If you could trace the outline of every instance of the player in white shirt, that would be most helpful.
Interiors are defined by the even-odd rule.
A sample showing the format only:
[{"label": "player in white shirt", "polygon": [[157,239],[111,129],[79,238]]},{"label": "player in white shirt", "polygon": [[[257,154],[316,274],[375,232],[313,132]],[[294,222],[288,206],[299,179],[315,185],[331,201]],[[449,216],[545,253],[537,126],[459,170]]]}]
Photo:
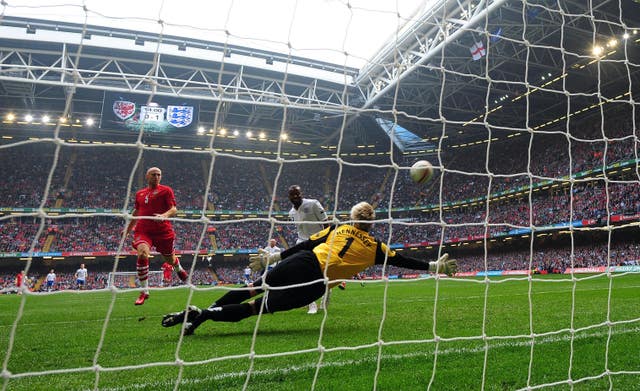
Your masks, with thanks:
[{"label": "player in white shirt", "polygon": [[248,265],[244,270],[245,284],[249,285],[248,284],[252,282],[251,275],[252,271],[250,267]]},{"label": "player in white shirt", "polygon": [[76,282],[78,289],[84,289],[86,285],[86,279],[88,275],[88,272],[86,268],[85,269],[85,264],[81,264],[80,267],[75,273]]},{"label": "player in white shirt", "polygon": [[56,281],[56,275],[54,271],[54,269],[51,269],[49,273],[47,274],[46,279],[46,288],[47,292],[49,292],[54,289],[55,279]]},{"label": "player in white shirt", "polygon": [[[299,186],[295,185],[289,188],[289,199],[293,205],[289,212],[289,216],[291,220],[296,222],[297,234],[296,244],[309,239],[311,235],[318,232],[324,228],[327,217],[326,212],[318,200],[306,198],[302,198],[302,193]],[[317,222],[315,223],[308,223],[310,222]]]},{"label": "player in white shirt", "polygon": [[[300,186],[293,185],[289,187],[288,197],[293,206],[289,212],[289,216],[292,221],[296,222],[297,236],[296,244],[309,240],[310,236],[320,231],[325,228],[325,222],[327,218],[326,212],[320,202],[317,199],[303,198]],[[313,314],[317,313],[318,307],[316,303],[312,302],[308,307],[308,313]],[[323,308],[323,303],[329,303],[330,291],[328,291],[327,295],[321,299],[321,308]]]},{"label": "player in white shirt", "polygon": [[[270,239],[268,245],[263,249],[270,255],[279,253],[283,250],[275,244],[277,244],[277,243],[276,239]],[[270,270],[275,266],[275,264],[272,264],[268,265],[267,269]]]}]

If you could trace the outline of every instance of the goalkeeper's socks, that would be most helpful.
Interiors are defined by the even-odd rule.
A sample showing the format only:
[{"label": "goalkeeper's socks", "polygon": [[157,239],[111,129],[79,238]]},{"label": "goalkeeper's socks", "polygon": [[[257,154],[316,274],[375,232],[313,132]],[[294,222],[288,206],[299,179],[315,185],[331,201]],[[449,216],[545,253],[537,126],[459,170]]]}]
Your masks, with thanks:
[{"label": "goalkeeper's socks", "polygon": [[241,304],[231,304],[210,308],[203,310],[199,320],[205,319],[214,321],[227,322],[237,322],[253,315],[252,306],[248,303]]},{"label": "goalkeeper's socks", "polygon": [[238,304],[243,302],[251,297],[249,290],[235,290],[228,292],[210,306],[209,309],[211,309],[215,307],[219,307],[231,304]]}]

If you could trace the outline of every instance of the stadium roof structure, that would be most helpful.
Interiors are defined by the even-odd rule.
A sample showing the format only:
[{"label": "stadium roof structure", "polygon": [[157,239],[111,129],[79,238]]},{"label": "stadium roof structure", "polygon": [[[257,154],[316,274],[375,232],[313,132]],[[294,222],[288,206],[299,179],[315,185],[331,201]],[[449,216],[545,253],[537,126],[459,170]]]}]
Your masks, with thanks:
[{"label": "stadium roof structure", "polygon": [[[450,15],[444,18],[434,15],[424,24],[431,27],[431,33],[410,34],[397,40],[395,54],[403,67],[402,72],[395,76],[393,67],[374,66],[361,72],[357,81],[367,93],[362,109],[395,107],[406,114],[399,122],[427,138],[431,134],[440,135],[443,131],[442,121],[454,128],[460,140],[486,139],[488,131],[521,132],[528,128],[536,130],[559,119],[561,126],[567,116],[583,110],[584,115],[600,115],[600,103],[615,101],[631,106],[638,99],[640,62],[640,4],[630,1],[606,0],[595,3],[580,1],[539,0],[526,2],[514,1],[484,2],[484,13],[471,16],[465,29],[457,29],[454,15],[460,11],[452,4],[437,15]],[[487,55],[476,61],[470,60],[470,48],[478,41],[483,42]],[[599,47],[603,53],[594,54],[593,47]],[[372,63],[389,64],[383,58]],[[442,31],[443,24],[450,31]],[[388,51],[387,60],[393,53]]]},{"label": "stadium roof structure", "polygon": [[[604,0],[596,3],[586,0],[558,1],[470,0],[462,1],[434,1],[406,25],[361,69],[276,52],[178,36],[156,34],[124,29],[4,15],[0,20],[0,101],[3,107],[22,112],[33,110],[64,111],[67,95],[73,92],[72,109],[75,113],[100,115],[104,90],[190,98],[200,100],[200,121],[204,126],[267,130],[275,134],[285,129],[295,138],[306,142],[301,149],[334,148],[343,133],[342,146],[348,149],[367,144],[378,150],[389,150],[389,137],[376,121],[382,119],[396,123],[416,136],[416,143],[437,144],[444,137],[448,145],[470,145],[535,130],[562,129],[592,115],[599,116],[603,106],[633,106],[638,100],[640,57],[640,4],[632,1]],[[486,55],[474,62],[469,48],[480,42]],[[592,48],[601,44],[604,52],[593,54]]]}]

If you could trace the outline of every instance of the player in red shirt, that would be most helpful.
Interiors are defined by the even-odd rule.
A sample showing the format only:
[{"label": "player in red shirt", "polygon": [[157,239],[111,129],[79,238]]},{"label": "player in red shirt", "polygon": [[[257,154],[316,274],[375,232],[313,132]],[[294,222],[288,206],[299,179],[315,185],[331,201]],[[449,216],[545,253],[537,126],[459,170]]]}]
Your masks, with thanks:
[{"label": "player in red shirt", "polygon": [[18,289],[17,293],[20,294],[22,294],[22,289],[23,285],[25,282],[25,271],[23,270],[17,274],[15,281],[15,284]]},{"label": "player in red shirt", "polygon": [[161,268],[163,272],[163,285],[166,286],[170,286],[172,281],[172,274],[174,269],[172,264],[168,262],[165,261],[161,266]]},{"label": "player in red shirt", "polygon": [[142,290],[134,305],[142,305],[149,298],[148,283],[149,261],[152,246],[161,254],[165,261],[171,263],[182,281],[186,281],[188,276],[174,253],[174,245],[175,233],[171,223],[168,219],[176,215],[177,211],[174,193],[171,187],[160,184],[161,178],[161,170],[157,167],[151,167],[147,171],[145,176],[148,186],[136,192],[134,209],[132,213],[133,216],[153,216],[162,218],[162,220],[146,219],[131,220],[126,229],[126,234],[133,230],[134,234],[133,246],[137,251],[137,272]]}]

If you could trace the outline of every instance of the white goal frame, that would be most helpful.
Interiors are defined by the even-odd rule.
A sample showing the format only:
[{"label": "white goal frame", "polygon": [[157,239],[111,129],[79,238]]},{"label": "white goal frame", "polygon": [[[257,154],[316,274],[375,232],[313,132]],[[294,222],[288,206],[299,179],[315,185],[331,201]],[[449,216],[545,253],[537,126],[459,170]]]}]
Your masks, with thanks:
[{"label": "white goal frame", "polygon": [[[137,272],[126,272],[110,272],[108,276],[107,288],[130,289],[134,289],[139,288],[139,282],[137,278]],[[149,287],[163,287],[163,271],[149,271],[148,274]],[[135,277],[136,287],[132,287],[125,284],[115,284],[118,277],[127,278]]]}]

